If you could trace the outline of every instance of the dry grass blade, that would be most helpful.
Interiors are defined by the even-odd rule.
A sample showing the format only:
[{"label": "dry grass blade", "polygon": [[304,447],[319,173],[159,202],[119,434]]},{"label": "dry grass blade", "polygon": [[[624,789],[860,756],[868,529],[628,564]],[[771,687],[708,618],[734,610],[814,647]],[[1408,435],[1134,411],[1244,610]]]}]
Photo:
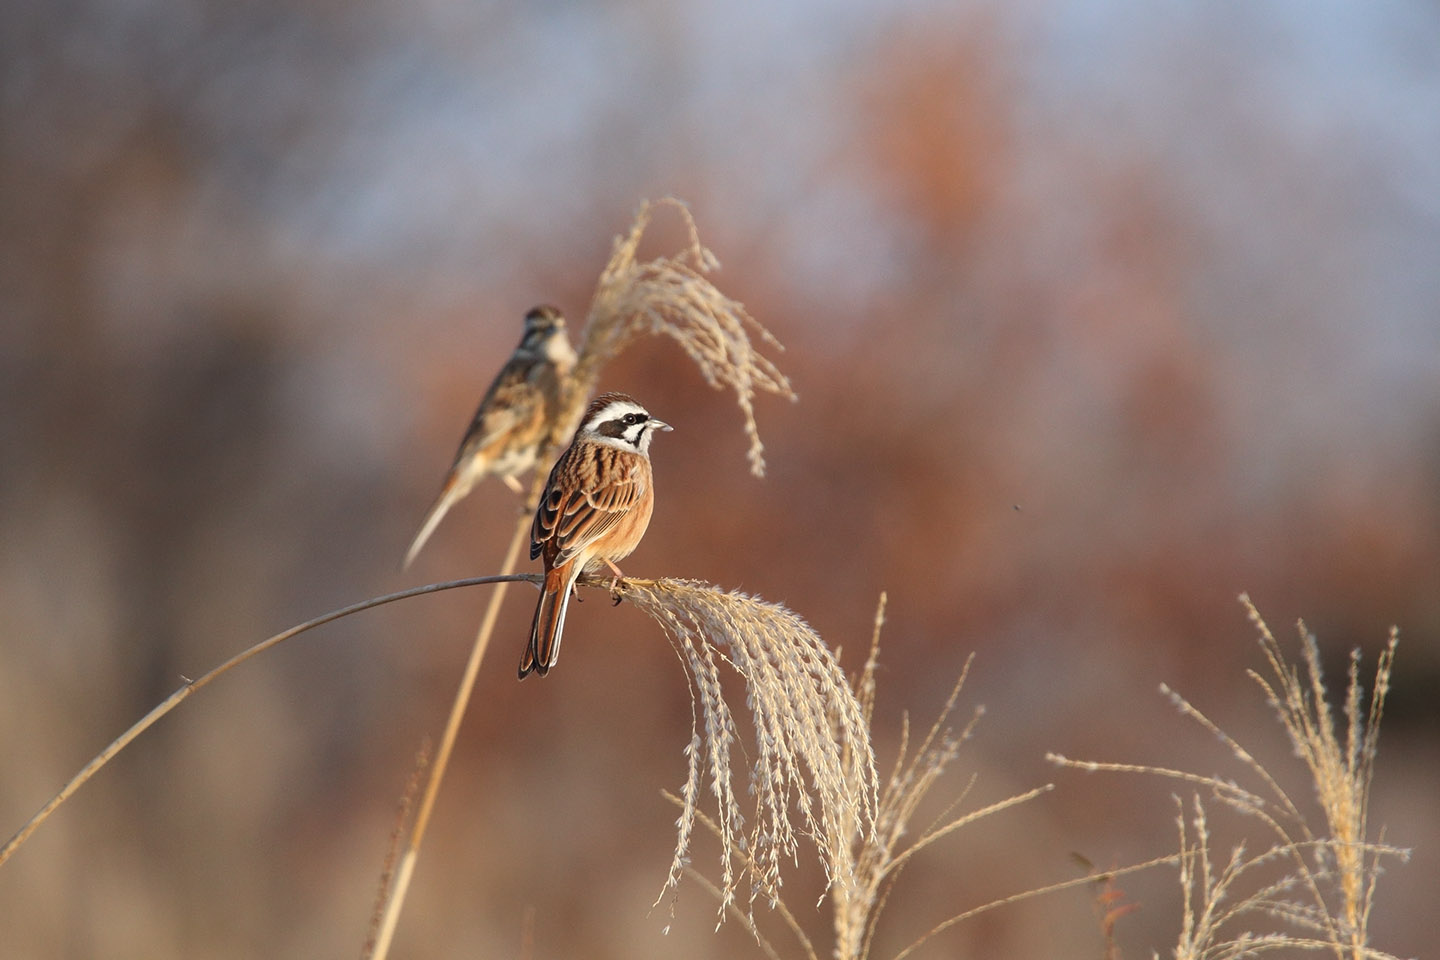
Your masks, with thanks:
[{"label": "dry grass blade", "polygon": [[1208,787],[1217,795],[1230,801],[1260,810],[1267,805],[1262,797],[1243,788],[1234,782],[1216,777],[1150,765],[1075,760],[1060,754],[1050,752],[1045,755],[1046,760],[1058,766],[1067,767],[1085,772],[1134,773],[1161,777]]},{"label": "dry grass blade", "polygon": [[[792,805],[801,814],[803,833],[815,838],[831,884],[847,875],[829,838],[844,837],[848,843],[874,829],[877,778],[865,715],[833,653],[803,620],[782,606],[701,583],[680,580],[630,581],[624,584],[625,595],[653,617],[669,635],[689,675],[701,718],[687,747],[688,774],[682,789],[678,844],[665,889],[673,889],[686,865],[689,843],[697,817],[701,784],[706,780],[718,803],[717,821],[722,847],[721,910],[731,907],[738,884],[736,860],[749,881],[751,903],[761,894],[773,903],[778,898],[781,860],[797,857],[799,832],[790,821]],[[734,784],[731,749],[737,738],[734,718],[722,692],[719,662],[728,662],[746,683],[746,700],[756,731],[755,757],[747,773],[755,796],[754,822],[747,831]]]},{"label": "dry grass blade", "polygon": [[568,413],[557,426],[556,443],[564,442],[574,430],[588,397],[594,392],[603,366],[636,336],[646,333],[671,337],[696,364],[709,386],[732,389],[744,417],[744,428],[750,442],[748,455],[752,472],[759,477],[764,473],[763,445],[758,435],[753,403],[757,391],[797,399],[788,380],[771,361],[759,352],[752,337],[779,351],[782,345],[736,301],[725,296],[705,275],[719,266],[713,254],[701,244],[695,224],[687,207],[678,200],[666,199],[657,204],[680,212],[689,240],[679,254],[641,261],[637,252],[656,205],[643,202],[628,233],[616,238],[612,255],[601,275],[592,302],[577,366],[572,376],[566,406]]}]

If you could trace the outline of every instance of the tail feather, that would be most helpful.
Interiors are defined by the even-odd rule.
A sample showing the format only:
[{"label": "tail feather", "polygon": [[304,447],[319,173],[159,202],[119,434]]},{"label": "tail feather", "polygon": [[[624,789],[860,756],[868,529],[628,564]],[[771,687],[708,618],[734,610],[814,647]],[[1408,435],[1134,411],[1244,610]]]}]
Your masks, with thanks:
[{"label": "tail feather", "polygon": [[519,676],[522,680],[532,671],[543,677],[556,664],[569,602],[579,571],[575,564],[566,564],[547,572],[544,584],[533,621],[528,645],[520,661]]},{"label": "tail feather", "polygon": [[469,487],[461,484],[458,477],[453,474],[448,477],[439,495],[427,514],[419,531],[410,545],[401,568],[408,568],[450,508],[469,492]]}]

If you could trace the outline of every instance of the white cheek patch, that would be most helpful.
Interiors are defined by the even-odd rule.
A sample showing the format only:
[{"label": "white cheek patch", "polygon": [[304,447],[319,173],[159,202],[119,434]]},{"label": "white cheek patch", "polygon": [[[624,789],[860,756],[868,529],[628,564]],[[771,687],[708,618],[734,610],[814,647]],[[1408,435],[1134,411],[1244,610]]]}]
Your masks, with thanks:
[{"label": "white cheek patch", "polygon": [[609,437],[596,433],[591,433],[588,438],[593,442],[623,450],[632,452],[636,449],[635,445],[624,438]]}]

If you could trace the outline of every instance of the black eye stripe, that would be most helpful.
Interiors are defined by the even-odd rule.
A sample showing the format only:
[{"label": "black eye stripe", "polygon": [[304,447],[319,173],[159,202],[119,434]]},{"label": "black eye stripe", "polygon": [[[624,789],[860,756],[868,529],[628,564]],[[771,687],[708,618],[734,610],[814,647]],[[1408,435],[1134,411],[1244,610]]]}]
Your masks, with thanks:
[{"label": "black eye stripe", "polygon": [[618,438],[635,425],[649,422],[653,418],[646,412],[632,410],[628,412],[617,411],[608,419],[599,419],[603,414],[592,419],[590,429],[603,436]]}]

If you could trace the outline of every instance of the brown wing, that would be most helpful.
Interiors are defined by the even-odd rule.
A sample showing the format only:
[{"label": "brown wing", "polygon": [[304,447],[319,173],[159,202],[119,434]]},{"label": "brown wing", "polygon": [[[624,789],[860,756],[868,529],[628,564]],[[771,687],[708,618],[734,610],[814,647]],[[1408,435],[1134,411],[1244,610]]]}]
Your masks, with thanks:
[{"label": "brown wing", "polygon": [[545,553],[547,568],[567,562],[608,531],[640,501],[645,492],[643,471],[633,469],[633,459],[627,456],[612,457],[610,449],[596,444],[583,442],[571,446],[556,464],[552,471],[532,526],[531,559]]},{"label": "brown wing", "polygon": [[511,361],[501,371],[482,400],[455,458],[457,464],[480,453],[488,460],[494,460],[511,443],[519,441],[522,446],[536,437],[543,426],[546,414],[543,397],[530,376],[533,363]]}]

